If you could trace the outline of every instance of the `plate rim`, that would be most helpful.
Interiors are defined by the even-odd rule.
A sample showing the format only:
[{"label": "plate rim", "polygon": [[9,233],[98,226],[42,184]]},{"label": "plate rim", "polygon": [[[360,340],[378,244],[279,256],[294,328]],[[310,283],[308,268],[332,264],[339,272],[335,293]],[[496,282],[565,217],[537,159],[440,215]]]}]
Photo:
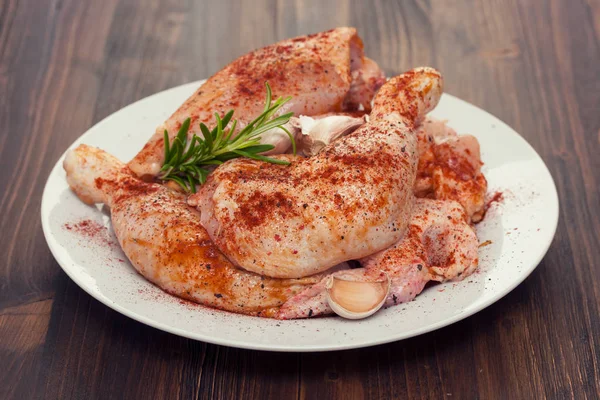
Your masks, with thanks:
[{"label": "plate rim", "polygon": [[298,347],[276,343],[268,344],[254,343],[191,332],[180,328],[170,326],[130,310],[100,293],[95,293],[80,279],[75,274],[58,255],[57,245],[50,232],[49,219],[44,214],[45,205],[48,201],[50,178],[62,167],[62,163],[67,152],[82,142],[89,135],[93,129],[119,113],[124,112],[138,103],[157,96],[189,86],[201,84],[207,80],[203,79],[166,89],[140,99],[110,114],[89,128],[69,145],[59,158],[51,170],[45,183],[40,206],[40,215],[44,237],[53,257],[62,269],[71,280],[93,298],[117,312],[136,321],[160,330],[183,337],[208,343],[251,350],[282,352],[314,352],[337,351],[375,346],[402,340],[421,335],[450,325],[472,316],[493,304],[508,294],[529,277],[538,266],[547,253],[555,238],[560,216],[560,201],[554,179],[547,165],[539,154],[524,137],[503,121],[489,112],[473,104],[447,93],[443,95],[470,107],[474,107],[511,131],[534,153],[541,163],[552,187],[552,210],[553,227],[550,237],[534,263],[521,273],[518,278],[494,295],[468,310],[443,320],[403,334],[393,334],[375,339],[365,339],[347,344],[339,343],[323,345],[302,345]]}]

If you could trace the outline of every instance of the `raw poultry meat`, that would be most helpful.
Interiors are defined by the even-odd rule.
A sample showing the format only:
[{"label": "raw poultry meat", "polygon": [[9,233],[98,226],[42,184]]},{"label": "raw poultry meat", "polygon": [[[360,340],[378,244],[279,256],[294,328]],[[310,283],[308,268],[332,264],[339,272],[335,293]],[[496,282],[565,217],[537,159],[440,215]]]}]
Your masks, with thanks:
[{"label": "raw poultry meat", "polygon": [[309,158],[282,156],[292,161],[290,166],[275,165],[248,159],[236,159],[219,166],[195,195],[187,201],[201,210],[201,220],[215,244],[235,264],[247,270],[271,277],[288,278],[307,276],[324,271],[341,262],[367,256],[390,246],[401,238],[408,223],[414,200],[412,189],[415,178],[418,157],[414,123],[436,106],[442,91],[442,78],[436,70],[424,67],[415,69],[389,80],[376,95],[370,121],[357,130],[328,146],[316,156]]},{"label": "raw poultry meat", "polygon": [[419,160],[415,185],[415,196],[446,200],[456,200],[464,207],[470,221],[479,222],[484,216],[484,201],[487,188],[487,182],[481,170],[482,163],[481,161],[479,143],[475,137],[470,135],[459,135],[443,121],[427,118],[417,131],[418,142]]},{"label": "raw poultry meat", "polygon": [[[471,222],[475,223],[480,221],[484,214],[484,201],[487,190],[487,182],[481,170],[482,165],[478,140],[473,135],[459,135],[443,121],[428,117],[418,126],[417,134],[419,159],[414,189],[415,197],[457,201],[464,207]],[[297,129],[296,136],[297,147],[304,155],[311,156],[315,155],[327,145],[360,127],[364,122],[364,118],[340,114],[328,114],[323,116],[311,117],[300,116],[292,118],[293,127]]]},{"label": "raw poultry meat", "polygon": [[[280,110],[281,114],[292,111],[297,115],[316,115],[334,111],[352,110],[359,108],[369,109],[373,94],[385,82],[385,76],[375,62],[363,56],[363,45],[354,28],[343,27],[316,34],[289,39],[251,52],[235,60],[209,79],[163,124],[159,126],[150,140],[128,165],[135,174],[142,177],[154,177],[160,170],[164,161],[163,131],[167,130],[171,141],[186,118],[191,118],[189,137],[195,134],[201,135],[199,127],[200,121],[211,127],[215,124],[215,113],[222,115],[233,109],[240,129],[262,112],[264,105],[266,80],[271,85],[274,98],[292,96],[291,100]],[[282,153],[289,147],[290,141],[287,135],[280,129],[262,135],[263,143],[276,145],[272,153]]]},{"label": "raw poultry meat", "polygon": [[[426,113],[435,107],[442,90],[441,74],[430,68],[417,68],[387,82],[377,64],[363,55],[361,42],[353,28],[340,28],[325,32],[284,41],[243,56],[212,77],[165,122],[138,155],[127,166],[101,150],[84,145],[67,153],[64,163],[69,185],[84,202],[108,204],[118,242],[138,272],[167,292],[207,306],[245,314],[286,319],[301,318],[332,313],[326,300],[325,281],[332,276],[369,283],[391,277],[391,289],[385,306],[412,300],[431,281],[460,280],[477,268],[477,238],[469,222],[481,220],[486,183],[481,170],[478,142],[472,136],[459,136],[443,123],[425,119]],[[299,144],[309,159],[284,154],[290,139],[280,132],[263,133],[263,142],[276,145],[271,153],[292,162],[290,166],[268,164],[248,159],[231,160],[215,170],[198,194],[189,198],[162,185],[144,182],[136,177],[153,178],[163,163],[163,130],[172,138],[186,118],[193,120],[188,135],[197,134],[200,121],[213,126],[215,113],[222,115],[234,108],[241,127],[264,109],[264,81],[270,82],[275,97],[294,96],[280,111],[321,118],[329,113],[356,112],[352,118],[311,121],[313,127],[325,125],[336,131],[321,143],[304,136]],[[359,258],[362,268],[352,269],[343,261]],[[372,110],[367,123],[361,126],[363,114]]]},{"label": "raw poultry meat", "polygon": [[[237,268],[228,261],[211,242],[206,231],[200,224],[198,212],[186,204],[184,196],[161,185],[143,182],[133,175],[121,162],[104,151],[85,145],[67,153],[64,164],[69,184],[81,200],[89,204],[104,203],[110,207],[113,228],[123,250],[138,272],[167,292],[192,301],[212,307],[245,314],[286,319],[321,315],[332,313],[325,299],[324,284],[327,275],[320,274],[298,279],[277,279],[265,277]],[[337,276],[358,280],[378,280],[383,270],[392,278],[392,290],[386,302],[387,306],[411,300],[420,293],[427,282],[463,279],[477,267],[477,238],[461,206],[457,202],[420,199],[415,204],[407,233],[398,243],[385,250],[364,258],[361,262],[364,268],[350,269],[344,264],[335,268]]]},{"label": "raw poultry meat", "polygon": [[240,313],[269,317],[276,315],[279,306],[290,297],[320,280],[320,275],[297,279],[273,279],[235,268],[212,243],[206,231],[201,225],[198,212],[187,205],[183,195],[158,184],[144,182],[133,176],[130,170],[114,157],[103,151],[86,145],[82,145],[67,153],[64,163],[69,185],[79,198],[88,204],[103,203],[110,207],[113,228],[123,250],[137,271],[147,279],[167,292],[192,301],[212,307]]},{"label": "raw poultry meat", "polygon": [[[391,289],[384,305],[390,306],[409,301],[416,297],[429,281],[461,280],[472,273],[478,266],[478,239],[461,205],[454,201],[447,201],[424,199],[418,199],[414,207],[406,235],[397,243],[389,248],[360,260],[363,268],[344,270],[333,273],[338,277],[349,280],[374,282],[382,279],[386,274],[391,280]],[[284,319],[302,318],[333,313],[326,299],[325,283],[329,277],[325,277],[318,283],[306,289],[286,302],[281,308],[276,318]]]}]

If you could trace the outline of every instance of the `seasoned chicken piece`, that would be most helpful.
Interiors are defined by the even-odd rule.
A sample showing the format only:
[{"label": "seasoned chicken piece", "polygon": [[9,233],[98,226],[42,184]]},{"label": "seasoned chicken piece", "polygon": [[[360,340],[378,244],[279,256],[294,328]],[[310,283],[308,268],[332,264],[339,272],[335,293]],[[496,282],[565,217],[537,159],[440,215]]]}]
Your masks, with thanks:
[{"label": "seasoned chicken piece", "polygon": [[200,223],[199,213],[187,205],[183,196],[160,185],[146,183],[133,176],[130,170],[114,157],[101,150],[81,144],[77,149],[68,152],[64,162],[68,183],[75,193],[87,204],[104,203],[110,207],[113,228],[123,250],[137,271],[147,279],[169,293],[208,306],[244,314],[272,317],[287,299],[320,280],[319,276],[297,279],[274,279],[257,275],[235,267],[226,259],[212,243],[206,231]]},{"label": "seasoned chicken piece", "polygon": [[[215,112],[222,116],[230,110],[235,110],[234,119],[238,119],[239,130],[263,111],[265,96],[265,81],[269,83],[273,92],[273,98],[292,96],[291,100],[280,109],[279,113],[293,112],[297,115],[316,115],[334,111],[351,110],[361,106],[368,110],[374,93],[385,81],[385,76],[376,64],[363,56],[363,45],[354,28],[343,27],[320,33],[286,40],[251,52],[237,59],[209,79],[163,124],[158,127],[153,137],[128,165],[137,176],[156,176],[164,161],[163,133],[166,129],[171,141],[186,118],[192,118],[188,137],[196,134],[201,137],[199,123],[204,122],[210,127],[215,125]],[[290,145],[289,137],[282,131],[276,129],[262,135],[262,142],[275,145],[274,154],[283,153]]]},{"label": "seasoned chicken piece", "polygon": [[366,57],[360,57],[360,53],[355,50],[351,60],[351,73],[353,82],[347,95],[344,101],[343,108],[346,110],[359,110],[370,111],[371,107],[371,101],[378,89],[382,86],[385,81],[385,74],[374,61]]},{"label": "seasoned chicken piece", "polygon": [[470,221],[477,222],[482,219],[484,212],[484,200],[487,189],[487,182],[481,171],[481,161],[479,143],[476,138],[470,135],[459,135],[443,121],[427,118],[417,131],[419,155],[417,178],[415,184],[415,196],[420,197],[425,197],[443,200],[457,200],[465,209]]},{"label": "seasoned chicken piece", "polygon": [[387,248],[401,238],[408,223],[414,200],[412,192],[418,159],[414,123],[436,106],[442,91],[442,76],[432,68],[415,69],[388,81],[377,94],[370,122],[330,145],[312,158],[286,156],[292,163],[288,166],[276,165],[248,159],[232,160],[218,167],[196,194],[187,199],[190,205],[197,206],[201,213],[201,220],[214,242],[233,263],[253,272],[272,277],[289,278],[306,276],[324,271],[341,262],[366,256]]},{"label": "seasoned chicken piece", "polygon": [[[428,281],[462,280],[476,270],[478,263],[478,241],[475,232],[467,221],[467,217],[461,205],[456,202],[425,199],[417,199],[407,233],[400,241],[391,247],[361,260],[362,268],[334,272],[335,276],[349,280],[373,282],[382,280],[386,273],[391,279],[391,289],[384,306],[390,306],[412,300],[422,291]],[[327,302],[325,287],[327,276],[318,283],[306,289],[286,302],[281,308],[277,318],[285,319],[302,318],[333,313]]]},{"label": "seasoned chicken piece", "polygon": [[[443,121],[436,120],[428,117],[419,127],[417,131],[419,160],[417,170],[417,176],[414,187],[414,193],[418,197],[458,201],[465,208],[471,222],[479,222],[484,214],[484,199],[487,188],[487,182],[481,171],[479,144],[476,138],[470,135],[459,135]],[[315,155],[327,145],[356,129],[363,123],[361,118],[344,115],[327,115],[325,116],[292,118],[291,122],[296,131],[296,140],[298,151],[308,156]]]}]

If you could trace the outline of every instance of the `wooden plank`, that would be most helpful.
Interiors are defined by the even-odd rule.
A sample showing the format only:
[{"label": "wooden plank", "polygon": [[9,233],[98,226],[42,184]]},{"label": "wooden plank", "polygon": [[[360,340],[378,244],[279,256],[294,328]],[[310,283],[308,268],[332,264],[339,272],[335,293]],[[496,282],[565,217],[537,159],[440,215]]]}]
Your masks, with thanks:
[{"label": "wooden plank", "polygon": [[0,373],[0,398],[31,398],[38,380],[38,375],[40,367],[39,360],[43,350],[52,306],[52,298],[18,306],[5,308],[0,314],[0,358],[2,362],[2,373]]},{"label": "wooden plank", "polygon": [[[595,89],[600,73],[600,4],[592,0],[530,2],[517,0],[463,1],[292,1],[277,0],[200,2],[107,0],[103,2],[66,0],[62,1],[4,0],[0,5],[0,210],[0,250],[5,261],[0,267],[0,354],[8,368],[0,369],[1,398],[294,398],[600,398],[600,270],[597,245],[600,241],[599,191],[600,177],[600,91]],[[553,245],[537,270],[513,292],[481,313],[449,327],[416,338],[372,348],[332,353],[298,354],[254,352],[204,344],[164,333],[126,318],[92,299],[62,273],[46,247],[39,221],[40,196],[48,172],[65,148],[91,125],[129,103],[166,88],[209,76],[242,53],[284,38],[326,29],[340,25],[356,25],[364,41],[367,54],[392,75],[417,65],[432,65],[444,71],[447,91],[492,112],[520,132],[543,157],[556,181],[561,202],[561,220]]]},{"label": "wooden plank", "polygon": [[0,231],[7,233],[0,245],[5,263],[0,265],[0,272],[7,282],[0,294],[0,308],[51,296],[53,289],[53,281],[60,270],[47,249],[41,228],[39,213],[42,192],[49,170],[69,144],[90,126],[100,83],[102,46],[112,17],[114,2],[92,5],[80,2],[45,3],[24,0],[19,2],[8,2],[2,17],[10,28],[2,30],[0,67],[1,75],[0,125],[3,130],[0,151],[2,163],[0,186],[0,208],[12,211],[0,213]]}]

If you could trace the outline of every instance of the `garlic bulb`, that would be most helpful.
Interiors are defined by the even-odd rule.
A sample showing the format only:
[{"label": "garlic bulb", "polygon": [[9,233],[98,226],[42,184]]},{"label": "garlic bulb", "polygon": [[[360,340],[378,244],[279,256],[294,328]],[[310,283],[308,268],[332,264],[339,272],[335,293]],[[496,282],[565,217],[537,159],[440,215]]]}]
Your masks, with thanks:
[{"label": "garlic bulb", "polygon": [[337,315],[349,319],[360,319],[365,318],[373,314],[382,307],[389,293],[391,285],[391,281],[385,273],[385,279],[380,281],[373,282],[346,280],[331,275],[326,283],[326,288],[328,304]]},{"label": "garlic bulb", "polygon": [[314,118],[306,116],[302,116],[290,119],[290,124],[296,128],[296,139],[298,151],[307,156],[314,156],[326,146],[337,139],[354,131],[365,122],[364,117],[354,117],[343,115],[331,115],[318,118]]}]

